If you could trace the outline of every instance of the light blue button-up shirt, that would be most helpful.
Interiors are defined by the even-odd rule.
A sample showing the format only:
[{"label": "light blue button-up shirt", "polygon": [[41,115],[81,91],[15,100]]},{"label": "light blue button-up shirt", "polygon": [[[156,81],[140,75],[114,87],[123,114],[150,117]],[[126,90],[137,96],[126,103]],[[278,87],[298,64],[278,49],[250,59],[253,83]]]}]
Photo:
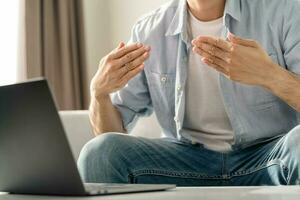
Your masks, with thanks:
[{"label": "light blue button-up shirt", "polygon": [[[140,19],[134,27],[130,42],[141,42],[152,47],[151,56],[145,64],[144,71],[131,80],[125,88],[112,95],[113,104],[117,107],[121,114],[125,128],[130,132],[139,117],[150,115],[154,109],[165,136],[189,141],[189,137],[183,129],[183,125],[185,109],[185,89],[187,77],[187,59],[188,53],[191,49],[191,42],[193,38],[189,38],[187,27],[187,15],[188,11],[186,0],[173,0]],[[265,49],[272,59],[282,67],[292,72],[300,75],[300,0],[227,0],[224,15],[224,38],[230,32],[238,36],[258,41]],[[285,134],[295,127],[300,124],[300,114],[283,101],[265,89],[258,86],[251,86],[232,81],[221,75],[219,79],[221,87],[224,104],[235,134],[235,144],[232,149],[241,148]]]}]

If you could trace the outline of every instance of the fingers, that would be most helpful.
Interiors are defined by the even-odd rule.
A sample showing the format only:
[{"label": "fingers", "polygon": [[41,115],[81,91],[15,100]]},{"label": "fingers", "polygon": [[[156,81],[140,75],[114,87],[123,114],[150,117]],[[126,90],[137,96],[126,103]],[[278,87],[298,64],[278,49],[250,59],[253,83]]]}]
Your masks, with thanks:
[{"label": "fingers", "polygon": [[100,93],[105,95],[110,94],[120,89],[132,78],[144,69],[144,64],[145,60],[149,58],[150,47],[145,47],[141,44],[133,44],[126,47],[124,43],[120,43],[115,50],[108,55],[102,58],[99,64],[99,68],[94,78],[93,79],[95,84],[93,84],[96,89]]},{"label": "fingers", "polygon": [[228,75],[229,71],[229,66],[227,62],[223,60],[204,51],[201,51],[199,48],[195,47],[194,46],[193,51],[196,53],[202,56],[202,62],[203,62],[208,65],[213,67],[220,72],[226,75]]},{"label": "fingers", "polygon": [[207,52],[205,51],[203,51],[197,47],[194,47],[193,50],[194,52],[201,56],[205,58],[211,59],[213,56]]},{"label": "fingers", "polygon": [[228,38],[230,42],[231,42],[245,46],[252,47],[258,47],[259,45],[255,40],[243,39],[234,35],[235,34],[229,33]]},{"label": "fingers", "polygon": [[219,48],[205,43],[201,44],[200,43],[199,47],[194,47],[196,53],[204,57],[208,57],[213,56],[217,57],[227,62],[228,63],[230,63],[231,53],[230,53]]},{"label": "fingers", "polygon": [[138,49],[144,46],[140,43],[134,43],[136,44],[127,45],[129,46],[122,45],[123,47],[119,49],[117,49],[110,53],[108,57],[113,60],[116,59],[118,59],[129,53]]},{"label": "fingers", "polygon": [[223,50],[227,52],[230,52],[232,49],[232,45],[231,43],[219,38],[207,36],[202,36],[192,41],[192,43],[193,45],[198,47],[202,45],[203,44],[207,44],[213,46],[214,46]]},{"label": "fingers", "polygon": [[133,61],[127,64],[127,67],[128,71],[132,70],[137,67],[144,63],[149,57],[150,54],[147,52],[144,53],[144,54],[137,58]]},{"label": "fingers", "polygon": [[115,54],[120,50],[125,47],[125,43],[123,42],[119,43],[119,44],[116,49],[113,50],[108,56],[108,58],[113,59],[114,58],[114,54]]},{"label": "fingers", "polygon": [[124,76],[124,75],[130,71],[131,71],[140,66],[148,59],[150,55],[149,52],[146,52],[131,62],[128,63],[124,66],[119,69],[116,75],[120,77]]},{"label": "fingers", "polygon": [[221,63],[223,61],[217,60],[213,60],[205,58],[203,58],[202,61],[209,66],[213,68],[219,72],[223,74],[228,78],[230,77],[229,69],[224,68]]},{"label": "fingers", "polygon": [[[122,67],[127,64],[128,65],[130,65],[130,70],[138,65],[142,64],[149,56],[150,47],[148,46],[144,46],[140,48],[125,55],[117,61],[119,66]],[[139,62],[140,61],[141,61],[143,62]],[[138,61],[138,64],[135,63],[137,63]]]},{"label": "fingers", "polygon": [[124,47],[126,45],[124,44],[126,43],[122,42],[118,45],[117,50],[118,50]]},{"label": "fingers", "polygon": [[127,72],[121,79],[120,85],[121,84],[123,87],[126,84],[134,77],[142,71],[143,71],[144,67],[144,64],[142,64],[140,65],[134,69],[132,70]]},{"label": "fingers", "polygon": [[[102,65],[106,66],[107,71],[109,71],[110,76],[117,80],[120,80],[124,75],[140,66],[144,64],[145,61],[149,58],[151,49],[150,46],[145,46],[139,43],[127,46],[126,47],[124,43],[120,43],[116,49],[102,60],[101,60],[100,64],[102,67]],[[120,55],[124,55],[122,56],[120,58]]]}]

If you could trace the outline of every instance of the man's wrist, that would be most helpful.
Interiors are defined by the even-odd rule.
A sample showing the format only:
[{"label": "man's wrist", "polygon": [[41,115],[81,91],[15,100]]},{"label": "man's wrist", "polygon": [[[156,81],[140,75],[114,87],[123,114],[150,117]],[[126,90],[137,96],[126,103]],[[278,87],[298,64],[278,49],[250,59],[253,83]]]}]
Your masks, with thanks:
[{"label": "man's wrist", "polygon": [[96,91],[92,91],[91,94],[92,99],[94,99],[99,102],[104,101],[110,99],[110,95],[106,93],[100,93]]},{"label": "man's wrist", "polygon": [[262,86],[272,91],[276,91],[278,84],[283,83],[281,82],[287,80],[288,73],[289,72],[278,65],[274,63],[272,65],[272,70],[268,73],[268,77],[263,81]]}]

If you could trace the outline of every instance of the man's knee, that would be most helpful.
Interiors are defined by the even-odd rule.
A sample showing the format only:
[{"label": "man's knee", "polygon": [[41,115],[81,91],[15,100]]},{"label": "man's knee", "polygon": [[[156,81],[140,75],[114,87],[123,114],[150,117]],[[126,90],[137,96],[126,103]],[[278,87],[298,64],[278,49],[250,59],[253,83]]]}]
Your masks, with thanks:
[{"label": "man's knee", "polygon": [[296,127],[289,132],[286,136],[285,141],[286,147],[290,149],[290,150],[294,150],[299,153],[300,153],[299,147],[300,145],[300,126],[298,126]]},{"label": "man's knee", "polygon": [[[123,160],[123,154],[127,136],[119,134],[113,133],[107,133],[97,137],[86,144],[83,148],[80,154],[78,162],[78,166],[80,173],[82,177],[85,182],[120,182],[120,177],[116,177],[116,174],[120,175],[119,169],[121,169],[121,165],[124,165]],[[125,170],[126,167],[123,166]]]},{"label": "man's knee", "polygon": [[300,179],[300,148],[299,150],[300,142],[300,126],[297,126],[292,130],[285,136],[284,145],[284,149],[283,153],[286,155],[289,155],[286,157],[290,159],[286,160],[286,163],[289,163],[288,166],[290,174],[289,173],[289,178],[288,182],[292,185],[297,184]]}]

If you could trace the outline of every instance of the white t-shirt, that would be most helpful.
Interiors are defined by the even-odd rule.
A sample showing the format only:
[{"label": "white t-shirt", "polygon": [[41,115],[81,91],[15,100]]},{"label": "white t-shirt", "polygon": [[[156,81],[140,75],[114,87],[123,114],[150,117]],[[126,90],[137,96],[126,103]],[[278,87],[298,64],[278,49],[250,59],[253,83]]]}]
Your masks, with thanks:
[{"label": "white t-shirt", "polygon": [[[224,106],[222,95],[220,90],[219,73],[202,62],[199,55],[190,50],[188,60],[188,77],[186,89],[186,109],[183,127],[184,131],[184,137],[185,137],[193,141],[193,143],[198,143],[203,144],[205,148],[215,151],[222,152],[227,152],[231,150],[231,147],[234,142],[234,133]],[[190,37],[193,38],[206,35],[212,36],[221,37],[223,28],[223,18],[208,22],[201,22],[190,13],[189,14],[189,29]]]}]

